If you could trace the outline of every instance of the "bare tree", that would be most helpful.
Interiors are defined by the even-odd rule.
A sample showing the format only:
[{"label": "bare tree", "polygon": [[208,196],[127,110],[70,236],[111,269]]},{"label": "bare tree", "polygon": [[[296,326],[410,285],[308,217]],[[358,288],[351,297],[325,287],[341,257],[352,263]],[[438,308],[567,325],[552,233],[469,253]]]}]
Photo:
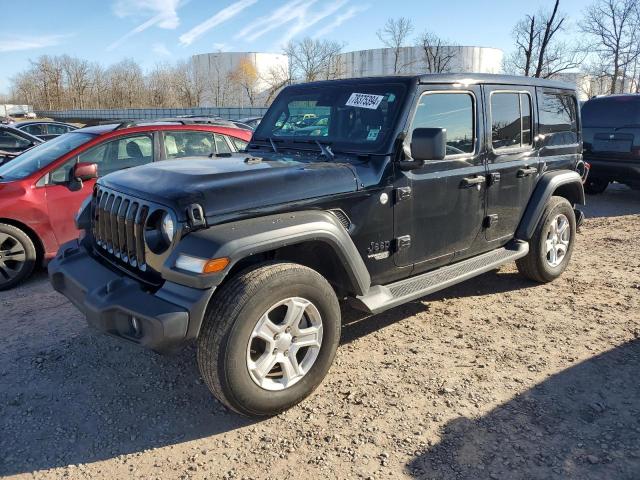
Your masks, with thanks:
[{"label": "bare tree", "polygon": [[395,74],[401,72],[404,67],[405,66],[400,64],[400,57],[402,49],[406,44],[414,28],[410,19],[403,17],[397,19],[389,18],[383,28],[377,31],[377,35],[380,41],[387,47],[392,49],[394,57],[393,72]]},{"label": "bare tree", "polygon": [[205,89],[205,81],[202,74],[197,70],[192,61],[179,61],[173,70],[173,84],[179,101],[181,105],[189,107],[198,106],[201,102]]},{"label": "bare tree", "polygon": [[286,86],[291,84],[293,80],[291,74],[291,70],[288,64],[286,66],[278,65],[269,69],[269,71],[263,76],[263,80],[267,86],[267,89],[265,93],[264,104],[269,105],[278,92]]},{"label": "bare tree", "polygon": [[238,84],[242,89],[252,107],[255,105],[259,80],[258,73],[254,64],[248,58],[242,58],[230,76],[231,80]]},{"label": "bare tree", "polygon": [[561,40],[560,33],[565,29],[567,22],[567,16],[559,12],[560,0],[556,0],[553,8],[549,11],[541,11],[534,15],[529,14],[517,23],[512,32],[517,49],[508,57],[505,63],[505,69],[510,72],[530,76],[542,78],[549,78],[568,70],[578,68],[584,60],[586,55],[581,48],[569,44]]},{"label": "bare tree", "polygon": [[68,95],[71,100],[71,104],[72,108],[85,108],[86,93],[90,86],[89,69],[89,63],[88,61],[64,55],[61,59],[61,64],[63,69]]},{"label": "bare tree", "polygon": [[89,66],[90,70],[89,74],[90,78],[90,98],[88,103],[94,108],[103,108],[105,105],[106,92],[108,83],[105,69],[97,62]]},{"label": "bare tree", "polygon": [[287,44],[284,49],[284,53],[288,56],[289,60],[290,78],[307,82],[325,79],[330,79],[339,78],[342,74],[342,66],[339,59],[339,55],[343,49],[343,45],[338,42],[326,40],[316,40],[309,38],[305,38],[299,41],[292,41]]},{"label": "bare tree", "polygon": [[219,53],[214,55],[210,55],[208,59],[208,75],[204,78],[205,88],[203,94],[207,101],[216,106],[225,106],[230,93],[230,87],[228,73],[224,68],[222,64],[222,57]]},{"label": "bare tree", "polygon": [[422,34],[419,40],[419,44],[423,51],[424,62],[427,72],[432,73],[444,73],[451,71],[451,61],[455,58],[456,53],[450,44],[448,45],[439,37],[435,34],[427,31]]},{"label": "bare tree", "polygon": [[606,66],[611,79],[611,85],[610,94],[618,91],[619,81],[624,75],[625,69],[640,56],[640,3],[636,0],[598,0],[587,9],[581,28],[593,41],[591,47]]},{"label": "bare tree", "polygon": [[174,74],[172,65],[165,64],[157,64],[151,72],[146,76],[145,81],[147,93],[148,104],[157,107],[177,107],[179,103],[176,98],[174,86]]}]

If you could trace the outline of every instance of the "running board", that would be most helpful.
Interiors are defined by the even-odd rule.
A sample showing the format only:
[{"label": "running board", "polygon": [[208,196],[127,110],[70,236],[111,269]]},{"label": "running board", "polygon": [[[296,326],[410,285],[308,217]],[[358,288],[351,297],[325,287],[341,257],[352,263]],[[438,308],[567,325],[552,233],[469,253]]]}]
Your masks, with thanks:
[{"label": "running board", "polygon": [[522,241],[517,241],[507,246],[413,277],[408,278],[388,285],[378,285],[372,286],[366,295],[356,297],[353,302],[355,307],[371,313],[378,313],[443,289],[494,269],[502,265],[516,260],[527,255],[529,248],[529,243]]}]

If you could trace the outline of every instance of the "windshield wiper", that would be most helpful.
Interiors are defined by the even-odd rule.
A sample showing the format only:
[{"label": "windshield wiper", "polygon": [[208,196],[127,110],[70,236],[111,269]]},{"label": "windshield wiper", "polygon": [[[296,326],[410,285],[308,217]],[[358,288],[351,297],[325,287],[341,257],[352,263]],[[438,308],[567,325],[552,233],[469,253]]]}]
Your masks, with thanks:
[{"label": "windshield wiper", "polygon": [[324,145],[317,140],[313,141],[317,144],[321,151],[321,154],[327,158],[332,160],[336,157],[335,156],[331,149],[330,145]]}]

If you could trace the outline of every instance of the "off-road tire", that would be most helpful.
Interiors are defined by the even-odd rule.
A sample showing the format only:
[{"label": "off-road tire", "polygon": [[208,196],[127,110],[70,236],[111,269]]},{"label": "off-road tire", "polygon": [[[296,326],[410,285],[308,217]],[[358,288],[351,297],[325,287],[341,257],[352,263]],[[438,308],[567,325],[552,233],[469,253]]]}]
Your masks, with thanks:
[{"label": "off-road tire", "polygon": [[[341,327],[340,309],[337,297],[327,280],[314,270],[295,263],[275,262],[261,265],[239,273],[225,283],[212,299],[207,309],[198,340],[197,360],[202,377],[212,393],[222,404],[236,412],[250,417],[263,417],[275,415],[298,403],[314,391],[324,378],[332,363],[339,343]],[[320,348],[317,358],[305,376],[296,383],[281,391],[264,390],[252,379],[247,367],[247,347],[251,333],[262,315],[275,303],[288,297],[302,297],[312,302],[322,317],[323,334]]]},{"label": "off-road tire", "polygon": [[[31,275],[36,265],[37,259],[37,252],[34,244],[31,238],[22,230],[10,224],[0,223],[0,291],[10,289],[18,285]],[[11,255],[21,259],[19,263],[11,259]],[[3,255],[3,248],[14,251]],[[19,257],[15,256],[19,252]]]},{"label": "off-road tire", "polygon": [[[575,243],[576,235],[576,225],[575,212],[567,199],[557,196],[552,196],[548,202],[531,239],[529,253],[524,257],[516,261],[517,268],[522,275],[532,280],[543,283],[551,282],[562,274],[566,268],[570,260]],[[561,263],[553,268],[547,261],[546,242],[551,223],[560,213],[569,220],[569,245]]]},{"label": "off-road tire", "polygon": [[584,189],[585,193],[592,195],[601,194],[606,190],[610,182],[596,177],[592,178],[588,178],[584,185]]}]

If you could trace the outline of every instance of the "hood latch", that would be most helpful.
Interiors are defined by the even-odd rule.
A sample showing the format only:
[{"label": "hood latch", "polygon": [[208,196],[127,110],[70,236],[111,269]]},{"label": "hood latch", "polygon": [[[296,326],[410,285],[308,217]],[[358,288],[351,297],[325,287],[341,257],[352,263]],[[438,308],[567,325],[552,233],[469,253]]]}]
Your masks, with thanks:
[{"label": "hood latch", "polygon": [[206,219],[201,205],[195,203],[190,205],[187,209],[187,213],[191,230],[195,230],[206,227]]}]

